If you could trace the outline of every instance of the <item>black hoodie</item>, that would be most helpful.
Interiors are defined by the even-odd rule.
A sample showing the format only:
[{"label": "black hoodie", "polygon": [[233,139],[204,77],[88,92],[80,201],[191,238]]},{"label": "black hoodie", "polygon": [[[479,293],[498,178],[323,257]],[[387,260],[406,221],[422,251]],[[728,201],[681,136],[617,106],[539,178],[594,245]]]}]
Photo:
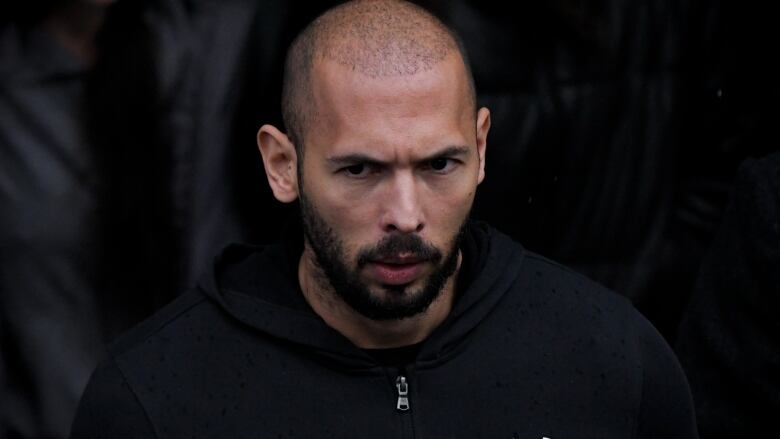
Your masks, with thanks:
[{"label": "black hoodie", "polygon": [[387,367],[325,324],[302,298],[295,274],[301,247],[288,244],[264,247],[230,246],[217,261],[213,276],[112,345],[110,358],[96,370],[82,400],[72,431],[72,438],[126,438],[130,437],[397,438],[693,438],[697,437],[689,388],[675,357],[658,333],[627,301],[579,275],[527,251],[507,237],[483,224],[471,223],[464,251],[465,270],[452,313],[421,345],[414,361],[400,367]]}]

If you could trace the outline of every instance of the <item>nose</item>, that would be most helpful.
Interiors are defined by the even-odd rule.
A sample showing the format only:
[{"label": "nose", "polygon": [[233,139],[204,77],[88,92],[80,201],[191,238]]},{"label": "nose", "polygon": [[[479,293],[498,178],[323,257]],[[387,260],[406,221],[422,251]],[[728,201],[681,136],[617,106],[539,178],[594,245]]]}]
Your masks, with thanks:
[{"label": "nose", "polygon": [[382,227],[385,232],[418,233],[423,230],[425,223],[422,204],[418,192],[418,188],[413,175],[411,172],[398,172],[391,181],[385,196],[381,201],[384,205],[382,221]]}]

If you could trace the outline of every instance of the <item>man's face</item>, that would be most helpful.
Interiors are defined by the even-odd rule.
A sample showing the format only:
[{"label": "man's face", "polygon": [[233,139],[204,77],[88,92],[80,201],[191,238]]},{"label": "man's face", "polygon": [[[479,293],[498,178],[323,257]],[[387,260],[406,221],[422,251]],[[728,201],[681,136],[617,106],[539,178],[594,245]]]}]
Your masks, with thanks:
[{"label": "man's face", "polygon": [[480,143],[473,108],[466,97],[467,85],[463,67],[457,55],[451,55],[430,71],[408,76],[371,79],[332,62],[318,62],[314,67],[312,86],[317,115],[308,127],[299,180],[301,208],[309,255],[314,257],[327,282],[344,301],[361,314],[375,320],[399,319],[421,314],[435,300],[460,263],[459,240],[472,205],[476,187],[483,177],[485,129]]}]

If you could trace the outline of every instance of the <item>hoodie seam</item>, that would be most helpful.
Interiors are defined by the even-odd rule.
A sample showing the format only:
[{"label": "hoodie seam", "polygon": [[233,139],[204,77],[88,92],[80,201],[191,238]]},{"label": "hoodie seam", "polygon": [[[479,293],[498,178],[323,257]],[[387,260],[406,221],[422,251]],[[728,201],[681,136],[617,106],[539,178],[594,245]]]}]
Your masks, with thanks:
[{"label": "hoodie seam", "polygon": [[155,438],[159,438],[161,437],[154,422],[153,422],[145,405],[143,404],[134,387],[129,381],[124,371],[115,356],[111,356],[111,361],[115,366],[121,375],[123,380],[125,384],[126,382],[128,388],[136,402],[144,414],[144,416],[149,424],[153,433]]}]

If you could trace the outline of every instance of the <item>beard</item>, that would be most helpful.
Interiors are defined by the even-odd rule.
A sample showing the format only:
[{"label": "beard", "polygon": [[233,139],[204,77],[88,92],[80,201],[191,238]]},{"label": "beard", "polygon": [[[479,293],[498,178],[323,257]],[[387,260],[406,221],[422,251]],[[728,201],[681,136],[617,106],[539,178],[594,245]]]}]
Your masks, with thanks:
[{"label": "beard", "polygon": [[[301,215],[304,235],[315,256],[315,263],[318,270],[318,281],[323,289],[332,291],[355,311],[369,319],[378,321],[399,320],[412,317],[424,313],[428,308],[441,294],[447,282],[457,269],[460,244],[465,233],[468,215],[464,220],[458,231],[449,244],[449,248],[446,254],[431,244],[425,242],[418,235],[397,233],[388,235],[375,245],[359,250],[353,270],[347,260],[343,241],[319,214],[302,192],[300,198]],[[401,253],[413,255],[416,259],[434,264],[434,270],[424,281],[423,286],[413,292],[408,285],[384,285],[380,286],[385,292],[384,296],[371,291],[370,287],[360,278],[359,273],[370,261],[393,257]]]}]

